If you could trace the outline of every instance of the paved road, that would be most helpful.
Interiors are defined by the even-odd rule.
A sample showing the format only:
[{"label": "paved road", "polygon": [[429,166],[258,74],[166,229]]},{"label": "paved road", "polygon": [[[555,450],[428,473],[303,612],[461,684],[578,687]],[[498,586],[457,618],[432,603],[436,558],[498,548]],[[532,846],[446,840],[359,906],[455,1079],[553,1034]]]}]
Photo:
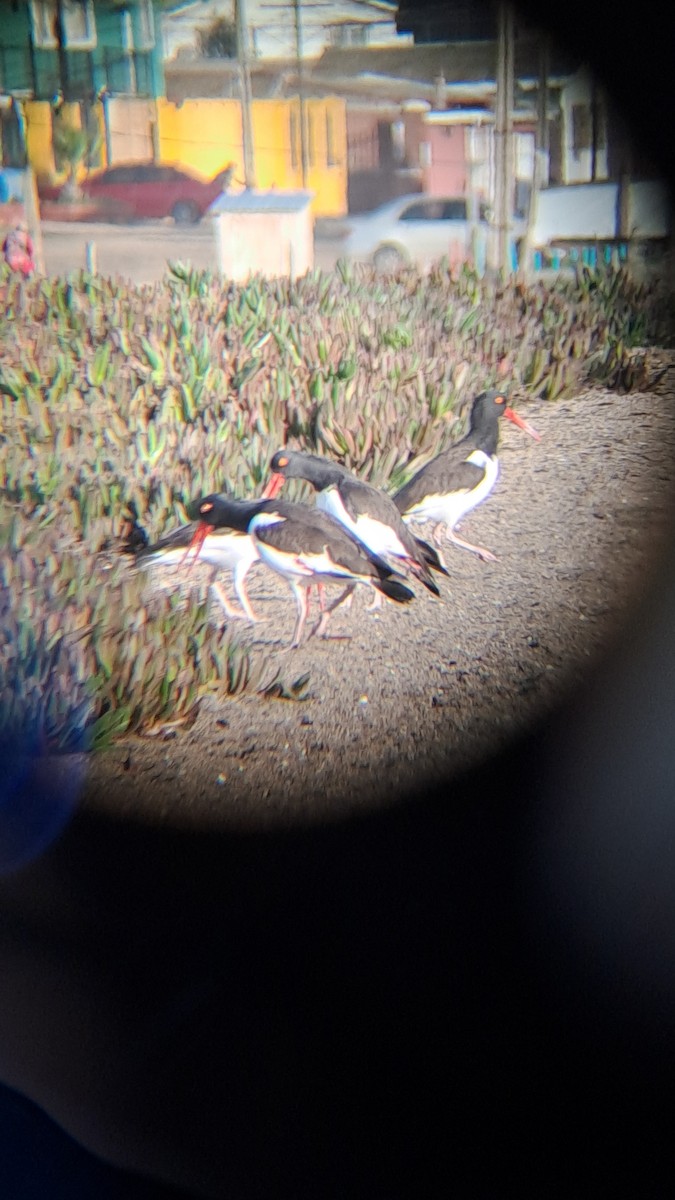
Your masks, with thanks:
[{"label": "paved road", "polygon": [[[104,275],[121,275],[136,283],[153,282],[164,277],[168,260],[188,262],[201,269],[214,267],[215,261],[214,233],[210,223],[206,221],[195,227],[183,228],[159,221],[138,223],[131,225],[111,225],[100,223],[61,222],[45,221],[42,225],[43,245],[46,271],[50,275],[58,275],[86,266],[86,245],[91,242],[95,247],[97,269]],[[340,252],[341,240],[319,237],[315,241],[315,265],[324,269],[333,269]]]}]

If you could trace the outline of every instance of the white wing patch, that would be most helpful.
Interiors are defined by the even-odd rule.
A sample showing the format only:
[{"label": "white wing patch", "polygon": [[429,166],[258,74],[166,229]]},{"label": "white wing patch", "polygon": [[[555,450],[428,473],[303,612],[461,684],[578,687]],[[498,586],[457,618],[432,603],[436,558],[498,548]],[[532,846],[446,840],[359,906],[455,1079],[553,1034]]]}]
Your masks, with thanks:
[{"label": "white wing patch", "polygon": [[355,521],[346,510],[336,487],[330,487],[317,495],[317,507],[331,516],[341,524],[374,553],[380,556],[408,557],[408,553],[401,543],[394,529],[390,526],[365,515],[359,515]]},{"label": "white wing patch", "polygon": [[428,520],[442,523],[452,529],[460,521],[463,516],[486,498],[494,487],[499,473],[499,465],[497,457],[492,457],[479,450],[474,450],[465,460],[484,470],[483,477],[473,489],[445,495],[428,495],[405,514],[405,520]]},{"label": "white wing patch", "polygon": [[315,572],[304,563],[301,555],[282,551],[262,541],[258,541],[258,553],[261,561],[273,570],[286,578],[298,577],[303,578],[311,577]]},{"label": "white wing patch", "polygon": [[311,568],[313,573],[340,578],[361,578],[348,569],[335,562],[326,546],[324,550],[322,554],[304,554],[299,556],[302,563]]},{"label": "white wing patch", "polygon": [[[298,578],[309,578],[316,576],[344,579],[359,579],[368,580],[368,576],[356,575],[347,568],[337,563],[333,559],[327,546],[323,546],[323,553],[295,552],[284,551],[256,539],[259,557],[269,567],[288,579]],[[276,524],[286,519],[275,513],[262,513],[255,517],[248,527],[251,532],[263,526]],[[324,507],[322,511],[330,511]]]},{"label": "white wing patch", "polygon": [[258,549],[260,559],[273,570],[288,579],[321,577],[337,579],[364,579],[368,577],[355,575],[348,569],[337,564],[332,558],[326,547],[321,554],[303,553],[291,553],[279,550],[263,542],[259,542]]},{"label": "white wing patch", "polygon": [[283,522],[287,519],[277,512],[273,511],[259,512],[250,522],[248,528],[250,534],[258,528]]}]

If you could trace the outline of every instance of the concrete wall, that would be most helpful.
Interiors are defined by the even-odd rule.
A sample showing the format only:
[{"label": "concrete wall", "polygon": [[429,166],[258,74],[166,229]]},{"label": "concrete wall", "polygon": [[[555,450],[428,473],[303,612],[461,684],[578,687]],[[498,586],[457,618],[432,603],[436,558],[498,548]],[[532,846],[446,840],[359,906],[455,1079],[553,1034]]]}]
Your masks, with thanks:
[{"label": "concrete wall", "polygon": [[155,137],[153,135],[153,127],[157,122],[157,114],[156,101],[133,97],[122,97],[107,100],[107,133],[109,152],[106,161],[110,164],[115,162],[152,160],[154,156]]},{"label": "concrete wall", "polygon": [[267,278],[283,276],[299,277],[312,268],[314,264],[313,218],[308,205],[303,211],[284,213],[263,212],[259,213],[223,212],[214,217],[219,270],[229,279],[243,281],[256,274],[261,274]]}]

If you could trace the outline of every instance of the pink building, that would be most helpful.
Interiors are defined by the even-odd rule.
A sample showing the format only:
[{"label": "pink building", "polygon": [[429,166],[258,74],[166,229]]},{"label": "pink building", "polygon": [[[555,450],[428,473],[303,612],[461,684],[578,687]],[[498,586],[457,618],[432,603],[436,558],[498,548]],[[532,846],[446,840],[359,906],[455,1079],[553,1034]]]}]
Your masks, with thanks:
[{"label": "pink building", "polygon": [[465,129],[462,125],[430,124],[423,113],[406,114],[405,126],[406,158],[410,166],[415,165],[421,169],[422,190],[431,195],[463,195],[468,191],[469,179],[465,141]]}]

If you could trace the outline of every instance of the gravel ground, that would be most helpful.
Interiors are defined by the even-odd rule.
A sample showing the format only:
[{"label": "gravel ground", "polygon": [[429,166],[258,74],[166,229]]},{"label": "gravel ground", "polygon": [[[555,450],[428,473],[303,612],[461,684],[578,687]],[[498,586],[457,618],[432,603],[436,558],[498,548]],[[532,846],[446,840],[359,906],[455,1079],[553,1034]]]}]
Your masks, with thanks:
[{"label": "gravel ground", "polygon": [[[451,546],[445,556],[452,577],[443,580],[438,601],[417,584],[415,602],[404,607],[385,601],[378,615],[364,611],[371,596],[359,589],[350,611],[337,611],[331,622],[332,640],[307,639],[298,650],[288,651],[296,607],[285,584],[260,564],[247,577],[253,605],[265,619],[257,625],[236,622],[239,639],[269,660],[270,678],[278,667],[287,683],[309,674],[306,699],[297,702],[243,694],[222,704],[205,702],[193,727],[165,731],[151,738],[128,737],[86,763],[83,801],[157,823],[265,826],[320,820],[389,803],[409,788],[435,785],[499,745],[546,712],[581,679],[613,639],[624,634],[633,608],[653,578],[672,508],[675,440],[675,356],[655,391],[621,396],[597,389],[565,401],[528,403],[523,410],[543,436],[538,444],[504,422],[500,452],[501,474],[492,496],[462,523],[462,536],[491,548],[500,561],[490,564]],[[61,762],[60,771],[74,768],[72,759]],[[214,605],[214,619],[223,620],[222,610]]]}]

